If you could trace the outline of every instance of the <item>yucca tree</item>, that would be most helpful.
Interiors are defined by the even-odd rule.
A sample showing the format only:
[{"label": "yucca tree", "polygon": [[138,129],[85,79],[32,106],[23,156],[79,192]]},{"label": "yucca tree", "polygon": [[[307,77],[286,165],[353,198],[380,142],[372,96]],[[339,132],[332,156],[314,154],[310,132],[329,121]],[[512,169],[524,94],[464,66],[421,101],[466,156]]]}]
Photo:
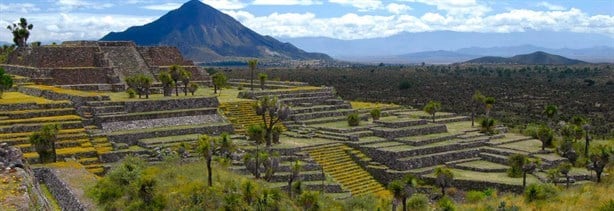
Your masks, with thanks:
[{"label": "yucca tree", "polygon": [[179,85],[178,81],[180,81],[185,73],[183,72],[187,71],[182,67],[178,65],[173,65],[169,67],[169,74],[170,74],[173,81],[174,81],[175,91],[176,96],[178,96],[178,89]]},{"label": "yucca tree", "polygon": [[480,120],[481,132],[491,135],[495,134],[495,132],[496,120],[493,118],[487,117]]},{"label": "yucca tree", "polygon": [[472,122],[472,127],[474,127],[474,124],[477,111],[478,107],[483,103],[485,96],[481,94],[480,90],[476,91],[472,97],[472,104],[473,102],[471,118]]},{"label": "yucca tree", "polygon": [[551,145],[554,137],[554,133],[552,129],[546,125],[541,125],[538,130],[537,132],[537,136],[538,138],[542,143],[542,151],[545,151],[545,147]]},{"label": "yucca tree", "polygon": [[561,163],[558,167],[559,172],[565,176],[566,180],[566,188],[569,188],[570,182],[570,180],[569,173],[572,167],[572,164],[568,162]]},{"label": "yucca tree", "polygon": [[589,167],[590,167],[591,170],[595,171],[598,183],[601,182],[601,176],[606,165],[611,162],[611,158],[614,156],[614,152],[611,147],[603,145],[598,145],[594,147],[593,147],[590,154],[589,158],[591,163]]},{"label": "yucca tree", "polygon": [[212,187],[212,159],[214,152],[216,146],[214,140],[207,135],[200,135],[198,139],[198,143],[197,152],[202,156],[205,158],[207,171],[208,179],[208,185]]},{"label": "yucca tree", "polygon": [[258,60],[256,59],[250,59],[252,60],[248,60],[248,66],[250,70],[250,76],[251,74],[250,81],[250,88],[252,92],[254,89],[254,83],[253,85],[254,75],[255,69],[257,68]]},{"label": "yucca tree", "polygon": [[555,105],[550,104],[545,107],[543,112],[542,113],[549,119],[549,123],[548,123],[550,127],[552,127],[554,123],[554,118],[558,113],[558,107]]},{"label": "yucca tree", "polygon": [[450,187],[452,186],[453,178],[454,180],[454,175],[452,171],[448,168],[444,167],[437,167],[435,170],[435,175],[436,179],[435,181],[437,185],[441,188],[442,194],[444,197],[445,195],[445,188]]},{"label": "yucca tree", "polygon": [[265,89],[265,85],[267,78],[268,80],[268,75],[264,73],[259,73],[258,76],[260,82],[261,90],[264,90]]},{"label": "yucca tree", "polygon": [[423,109],[426,113],[429,113],[432,117],[433,124],[435,121],[435,115],[440,109],[441,111],[441,103],[436,101],[429,101],[425,106]]},{"label": "yucca tree", "polygon": [[484,100],[485,112],[487,117],[491,116],[490,115],[490,113],[496,101],[494,97],[486,97]]},{"label": "yucca tree", "polygon": [[393,208],[392,210],[396,210],[398,203],[401,202],[403,211],[407,211],[407,198],[411,197],[416,191],[417,184],[417,180],[413,175],[408,175],[402,179],[395,180],[389,183],[388,188],[393,194],[394,199],[392,204]]},{"label": "yucca tree", "polygon": [[260,98],[254,106],[257,115],[261,116],[263,123],[262,127],[265,129],[266,133],[265,132],[266,146],[269,147],[272,145],[272,134],[274,126],[279,122],[288,119],[290,114],[290,110],[288,106],[284,105],[278,101],[277,97],[265,96]]},{"label": "yucca tree", "polygon": [[28,38],[29,38],[30,32],[33,28],[33,25],[28,23],[26,19],[21,17],[19,23],[12,24],[7,26],[7,29],[10,30],[13,35],[13,40],[15,44],[16,45],[20,48],[22,47],[26,47]]},{"label": "yucca tree", "polygon": [[[261,158],[259,150],[259,145],[263,143],[264,143],[264,131],[262,127],[260,125],[254,124],[247,127],[248,138],[249,140],[254,142],[256,149],[255,156],[251,157],[251,155],[247,154],[245,158],[244,156],[244,161],[248,170],[252,171],[256,179],[260,179],[260,174],[259,169],[261,162],[260,163]],[[252,167],[250,168],[251,164],[252,165],[252,161],[254,163]]]},{"label": "yucca tree", "polygon": [[297,160],[291,166],[291,174],[288,180],[288,196],[289,194],[290,198],[294,198],[293,197],[292,185],[294,181],[299,180],[299,178],[302,167],[301,163]]}]

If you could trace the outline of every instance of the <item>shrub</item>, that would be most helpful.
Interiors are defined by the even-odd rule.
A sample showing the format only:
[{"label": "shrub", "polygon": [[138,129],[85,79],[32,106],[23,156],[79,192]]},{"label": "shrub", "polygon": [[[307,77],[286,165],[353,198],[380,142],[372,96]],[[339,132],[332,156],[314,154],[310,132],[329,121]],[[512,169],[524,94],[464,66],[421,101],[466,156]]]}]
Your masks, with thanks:
[{"label": "shrub", "polygon": [[602,205],[599,209],[601,211],[610,211],[614,210],[614,200],[610,199],[610,200]]},{"label": "shrub", "polygon": [[526,189],[524,193],[525,200],[528,202],[531,202],[539,200],[544,200],[555,197],[558,193],[559,191],[557,187],[552,184],[530,184]]},{"label": "shrub", "polygon": [[427,210],[428,206],[429,200],[426,195],[422,194],[414,194],[413,196],[409,198],[407,202],[407,206],[409,209],[410,210]]},{"label": "shrub", "polygon": [[349,115],[348,115],[347,119],[348,123],[348,125],[353,127],[354,126],[358,126],[360,123],[360,118],[358,114],[357,113],[353,113]]},{"label": "shrub", "polygon": [[437,203],[437,204],[439,208],[438,210],[445,211],[455,211],[456,209],[456,207],[453,201],[448,197],[442,197]]},{"label": "shrub", "polygon": [[481,201],[485,199],[486,197],[485,193],[481,191],[468,191],[466,195],[466,201],[472,203],[480,202]]},{"label": "shrub", "polygon": [[381,109],[377,108],[375,108],[371,110],[370,113],[374,121],[375,120],[379,120],[381,115]]},{"label": "shrub", "polygon": [[487,197],[492,198],[496,198],[497,194],[496,190],[492,188],[487,188],[487,189],[483,191],[484,195]]},{"label": "shrub", "polygon": [[411,83],[407,80],[402,81],[399,85],[399,89],[402,90],[406,90],[410,88],[411,88]]},{"label": "shrub", "polygon": [[501,201],[497,209],[495,210],[500,211],[519,211],[520,209],[519,207],[515,205],[511,205],[508,207],[505,201]]},{"label": "shrub", "polygon": [[126,90],[126,94],[127,93],[129,98],[135,98],[137,93],[136,92],[133,88],[129,88]]}]

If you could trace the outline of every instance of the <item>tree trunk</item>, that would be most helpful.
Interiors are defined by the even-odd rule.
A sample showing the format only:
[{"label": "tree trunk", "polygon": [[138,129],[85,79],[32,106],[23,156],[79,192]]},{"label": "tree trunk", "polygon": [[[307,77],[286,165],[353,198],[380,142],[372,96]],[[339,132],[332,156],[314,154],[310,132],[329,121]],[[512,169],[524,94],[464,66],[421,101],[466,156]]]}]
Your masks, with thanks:
[{"label": "tree trunk", "polygon": [[175,92],[177,97],[178,95],[178,87],[180,86],[177,85],[177,81],[175,81]]},{"label": "tree trunk", "polygon": [[217,85],[214,85],[214,94],[217,94]]},{"label": "tree trunk", "polygon": [[526,172],[523,172],[523,189],[526,188]]},{"label": "tree trunk", "polygon": [[542,141],[542,148],[541,146],[543,152],[544,150],[545,152],[545,148],[546,142],[545,141]]},{"label": "tree trunk", "polygon": [[601,179],[602,170],[596,170],[597,182],[598,183],[600,183]]},{"label": "tree trunk", "polygon": [[212,161],[211,157],[208,157],[206,162],[207,162],[208,179],[208,183],[211,188],[212,185],[212,174],[211,161]]},{"label": "tree trunk", "polygon": [[395,199],[393,199],[392,204],[392,211],[397,211],[397,201],[396,203]]},{"label": "tree trunk", "polygon": [[441,186],[442,196],[445,196],[445,186],[442,186],[442,188]]},{"label": "tree trunk", "polygon": [[288,182],[288,194],[291,199],[293,198],[292,193],[293,192],[292,189],[292,184],[293,180],[291,178]]},{"label": "tree trunk", "polygon": [[474,106],[472,109],[471,118],[472,123],[471,121],[471,127],[474,127],[475,117],[475,110],[476,110]]},{"label": "tree trunk", "polygon": [[570,184],[570,180],[568,175],[564,175],[566,176],[566,188],[568,189]]},{"label": "tree trunk", "polygon": [[255,159],[256,164],[255,171],[255,177],[256,179],[260,179],[259,166],[259,144],[256,144],[256,153],[255,157],[256,161]]},{"label": "tree trunk", "polygon": [[[585,157],[587,157],[588,158],[590,141],[587,133],[585,141]],[[588,134],[588,131],[587,132]]]},{"label": "tree trunk", "polygon": [[187,82],[184,86],[184,95],[187,96],[188,94],[188,86]]},{"label": "tree trunk", "polygon": [[402,202],[402,209],[403,211],[407,211],[407,197],[403,197]]},{"label": "tree trunk", "polygon": [[267,147],[271,147],[272,143],[272,128],[266,128],[266,135],[265,133],[266,145]]},{"label": "tree trunk", "polygon": [[251,74],[250,83],[251,91],[255,90],[254,89],[254,85],[253,83],[254,77],[254,71],[255,70],[251,69]]},{"label": "tree trunk", "polygon": [[432,116],[433,123],[435,123],[435,113],[433,113]]}]

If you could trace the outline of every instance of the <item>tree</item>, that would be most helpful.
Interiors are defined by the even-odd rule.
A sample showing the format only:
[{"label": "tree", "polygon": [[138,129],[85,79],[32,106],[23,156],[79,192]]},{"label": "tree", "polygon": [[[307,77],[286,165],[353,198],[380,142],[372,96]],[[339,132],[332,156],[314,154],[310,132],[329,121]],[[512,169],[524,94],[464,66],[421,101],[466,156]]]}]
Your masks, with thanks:
[{"label": "tree", "polygon": [[565,176],[566,180],[566,187],[569,188],[570,180],[569,173],[572,167],[572,164],[567,162],[560,164],[558,167],[559,172]]},{"label": "tree", "polygon": [[416,191],[417,183],[417,179],[411,175],[407,175],[402,179],[393,181],[389,184],[388,189],[392,192],[394,197],[393,204],[393,209],[391,210],[396,210],[396,206],[400,201],[402,204],[402,210],[405,211],[407,210],[407,198],[411,197]]},{"label": "tree", "polygon": [[471,117],[472,123],[472,127],[474,127],[475,117],[477,112],[477,108],[483,103],[485,96],[481,94],[482,93],[478,90],[479,91],[475,91],[474,95],[472,97],[473,106],[472,111]]},{"label": "tree", "polygon": [[182,80],[182,76],[185,75],[185,68],[182,67],[178,65],[173,65],[169,67],[169,72],[174,83],[176,96],[178,96],[178,89],[179,85],[178,81]]},{"label": "tree", "polygon": [[138,92],[139,98],[141,98],[143,94],[144,95],[145,95],[147,100],[149,98],[150,88],[153,81],[154,80],[150,77],[143,74],[137,74],[126,78],[126,84],[131,88]]},{"label": "tree", "polygon": [[226,159],[231,159],[231,157],[232,153],[236,151],[237,147],[230,137],[230,135],[226,132],[225,132],[220,135],[219,141],[217,143],[217,148],[215,152],[217,154],[222,157]]},{"label": "tree", "polygon": [[592,163],[588,166],[591,170],[595,171],[597,179],[597,183],[601,181],[601,176],[604,170],[605,166],[609,163],[612,156],[613,156],[614,152],[610,146],[602,145],[597,145],[591,149],[591,152],[589,158],[591,162]]},{"label": "tree", "polygon": [[266,144],[267,147],[270,147],[272,143],[272,135],[273,127],[280,121],[288,119],[290,114],[290,110],[288,106],[284,105],[278,101],[277,97],[265,96],[260,98],[254,106],[256,111],[256,114],[262,117],[263,125],[266,132],[265,134]]},{"label": "tree", "polygon": [[523,188],[526,187],[526,177],[528,173],[532,173],[536,168],[538,163],[538,161],[533,161],[528,158],[528,156],[520,154],[513,154],[508,158],[511,167],[508,171],[508,176],[513,177],[517,177],[521,174],[522,174],[523,180]]},{"label": "tree", "polygon": [[172,94],[172,89],[175,85],[174,81],[173,80],[169,71],[161,71],[159,75],[158,76],[158,80],[162,83],[163,89],[163,95],[166,96],[171,96]]},{"label": "tree", "polygon": [[244,157],[244,161],[248,170],[252,172],[256,179],[260,178],[259,166],[260,168],[260,158],[259,145],[263,143],[264,143],[264,132],[263,128],[259,125],[251,125],[247,127],[248,138],[251,142],[252,140],[256,146],[256,150],[255,155],[253,158],[249,154]]},{"label": "tree", "polygon": [[30,30],[32,30],[33,26],[32,24],[28,24],[27,20],[24,18],[20,18],[20,19],[19,23],[15,23],[7,26],[7,29],[11,31],[13,35],[13,42],[19,47],[27,47],[27,38],[28,40],[30,34]]},{"label": "tree", "polygon": [[495,131],[496,121],[494,118],[486,117],[480,120],[481,132],[491,135],[495,134]]},{"label": "tree", "polygon": [[192,78],[192,73],[186,70],[182,71],[181,70],[181,74],[180,78],[184,86],[184,95],[187,96],[188,94],[188,85],[190,84],[191,76]]},{"label": "tree", "polygon": [[450,187],[452,186],[453,178],[454,180],[454,175],[451,170],[445,167],[437,167],[435,170],[435,175],[436,179],[435,181],[438,186],[441,187],[442,195],[445,196],[445,188]]},{"label": "tree", "polygon": [[485,97],[484,99],[484,103],[486,115],[488,118],[490,115],[490,111],[492,110],[493,106],[496,101],[494,97]]},{"label": "tree", "polygon": [[554,133],[552,129],[549,127],[545,125],[541,125],[538,130],[537,132],[537,136],[538,138],[542,143],[542,151],[545,151],[545,147],[547,146],[551,146],[554,137]]},{"label": "tree", "polygon": [[592,138],[589,134],[591,128],[590,124],[587,123],[582,126],[583,130],[584,128],[585,136],[585,157],[588,157],[589,153],[590,142]]},{"label": "tree", "polygon": [[1,66],[0,69],[0,99],[2,99],[2,94],[3,96],[4,91],[9,90],[13,85],[13,80],[11,76],[5,73],[4,69]]},{"label": "tree", "polygon": [[56,151],[55,142],[57,139],[57,135],[60,129],[61,129],[60,125],[56,124],[47,124],[42,127],[39,131],[33,133],[29,138],[30,143],[33,145],[36,151],[39,155],[39,159],[41,163],[45,163],[56,162],[57,158],[56,157]]},{"label": "tree", "polygon": [[302,167],[299,161],[297,159],[291,166],[291,174],[288,180],[288,196],[289,194],[290,198],[293,198],[292,186],[293,182],[300,179],[301,178],[299,178]]},{"label": "tree", "polygon": [[251,91],[255,90],[254,89],[254,85],[253,83],[254,77],[254,72],[257,67],[258,61],[257,59],[250,59],[252,60],[248,60],[248,66],[250,70],[250,76],[251,74],[250,81]]},{"label": "tree", "polygon": [[537,166],[538,161],[536,160],[532,161],[528,159],[526,159],[526,160],[522,167],[523,173],[523,188],[527,187],[526,186],[526,180],[527,174],[534,172]]},{"label": "tree", "polygon": [[197,91],[199,87],[198,84],[191,82],[190,82],[188,87],[188,91],[192,94],[193,97],[196,91]]},{"label": "tree", "polygon": [[553,122],[554,118],[558,113],[558,107],[555,105],[550,104],[545,107],[543,112],[542,112],[550,121],[549,120],[549,124],[552,128],[553,125]]},{"label": "tree", "polygon": [[221,72],[217,72],[219,73],[215,73],[212,77],[214,88],[214,94],[217,94],[217,90],[220,90],[220,94],[221,92],[221,88],[226,85],[227,81],[227,77]]},{"label": "tree", "polygon": [[264,73],[259,73],[258,75],[260,82],[261,90],[264,90],[265,88],[265,84],[268,77],[268,75]]},{"label": "tree", "polygon": [[211,166],[213,154],[214,153],[215,145],[214,140],[212,139],[207,135],[200,135],[198,139],[198,143],[197,152],[202,155],[205,159],[207,168],[208,180],[208,184],[211,188],[212,184],[212,170]]},{"label": "tree", "polygon": [[264,177],[265,181],[270,182],[277,171],[279,167],[280,159],[279,153],[278,152],[275,152],[271,153],[264,153],[263,162],[262,163],[264,167],[265,173]]},{"label": "tree", "polygon": [[433,123],[435,122],[435,116],[436,112],[438,112],[441,108],[441,103],[436,101],[429,101],[427,104],[423,109],[426,113],[428,113],[433,116],[432,117]]}]

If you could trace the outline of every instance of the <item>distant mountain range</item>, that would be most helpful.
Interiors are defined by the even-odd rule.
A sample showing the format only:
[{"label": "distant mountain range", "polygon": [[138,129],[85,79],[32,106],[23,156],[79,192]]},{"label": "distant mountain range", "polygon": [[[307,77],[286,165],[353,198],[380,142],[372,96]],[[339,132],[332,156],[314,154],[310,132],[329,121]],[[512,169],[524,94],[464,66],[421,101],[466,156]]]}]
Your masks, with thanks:
[{"label": "distant mountain range", "polygon": [[133,41],[139,45],[165,45],[176,46],[186,57],[198,62],[217,60],[222,60],[226,58],[248,57],[292,59],[301,60],[317,59],[322,60],[333,60],[328,55],[320,53],[309,53],[302,50],[289,43],[283,43],[269,36],[263,36],[246,27],[231,17],[198,0],[191,0],[175,10],[169,12],[155,21],[142,26],[131,27],[123,32],[112,32],[103,37],[102,41],[113,41],[128,40]]},{"label": "distant mountain range", "polygon": [[614,37],[596,34],[565,32],[530,31],[526,32],[502,33],[486,33],[442,31],[433,31],[435,32],[403,33],[383,38],[351,40],[343,40],[321,37],[291,38],[278,38],[284,41],[290,42],[299,47],[308,51],[314,51],[326,53],[337,59],[359,62],[419,63],[452,63],[465,61],[469,59],[484,56],[511,56],[519,54],[525,54],[537,51],[542,51],[592,62],[614,62]]},{"label": "distant mountain range", "polygon": [[516,64],[535,65],[533,64],[542,65],[567,65],[582,64],[587,62],[568,58],[557,55],[550,54],[540,51],[538,51],[533,53],[527,54],[518,55],[511,57],[506,58],[504,57],[488,56],[470,60],[463,63],[478,64]]}]

